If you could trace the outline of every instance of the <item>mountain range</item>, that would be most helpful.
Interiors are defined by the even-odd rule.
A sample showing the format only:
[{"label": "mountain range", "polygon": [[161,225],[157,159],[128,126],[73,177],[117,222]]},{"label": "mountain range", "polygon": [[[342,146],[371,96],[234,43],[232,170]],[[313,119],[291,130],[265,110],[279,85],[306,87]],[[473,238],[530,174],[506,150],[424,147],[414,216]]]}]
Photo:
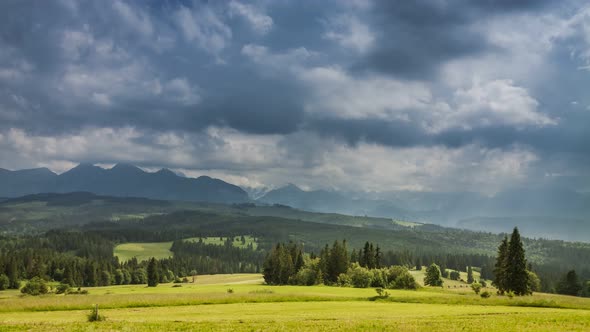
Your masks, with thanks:
[{"label": "mountain range", "polygon": [[199,201],[229,203],[245,202],[249,201],[248,194],[241,188],[218,179],[203,176],[196,178],[182,177],[167,169],[162,169],[156,172],[150,173],[130,164],[118,164],[108,170],[103,168],[89,164],[81,164],[68,171],[58,175],[45,168],[11,171],[0,168],[0,197],[15,197],[32,194],[43,193],[91,192],[95,194],[124,197],[142,197],[154,199],[188,201]]},{"label": "mountain range", "polygon": [[415,221],[474,230],[494,232],[510,232],[515,225],[527,236],[590,242],[590,194],[550,187],[524,188],[504,191],[491,196],[470,192],[425,192],[403,191],[379,193],[341,192],[319,190],[305,191],[292,184],[270,191],[256,201],[261,203],[286,205],[305,210],[317,212],[327,212]]},{"label": "mountain range", "polygon": [[272,190],[261,188],[242,188],[224,181],[204,176],[193,178],[178,175],[166,168],[155,172],[147,172],[130,164],[118,164],[109,169],[87,164],[82,164],[59,175],[45,168],[11,171],[0,168],[0,197],[9,198],[41,193],[91,192],[95,194],[122,197],[139,197],[162,200],[225,203],[255,203],[263,205],[284,205],[307,211],[345,214],[355,216],[367,216],[428,223],[474,230],[497,232],[508,232],[517,225],[526,236],[590,242],[590,194],[550,187],[526,188],[505,191],[489,196],[473,192],[432,192],[398,191],[376,193],[317,190],[305,191],[293,184]]}]

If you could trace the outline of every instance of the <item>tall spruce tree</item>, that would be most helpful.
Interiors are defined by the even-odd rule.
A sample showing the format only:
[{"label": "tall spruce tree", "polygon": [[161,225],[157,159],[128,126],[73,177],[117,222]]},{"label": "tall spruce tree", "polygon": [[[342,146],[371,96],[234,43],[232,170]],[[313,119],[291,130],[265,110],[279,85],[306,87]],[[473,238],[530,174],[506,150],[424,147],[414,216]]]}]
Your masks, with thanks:
[{"label": "tall spruce tree", "polygon": [[472,284],[474,282],[473,271],[471,266],[468,266],[467,271],[467,282],[468,284]]},{"label": "tall spruce tree", "polygon": [[346,248],[346,241],[343,241],[341,245],[339,241],[335,241],[331,249],[330,250],[326,268],[327,269],[326,274],[327,280],[325,280],[328,284],[332,284],[336,282],[340,274],[344,273],[348,270],[349,262],[348,252]]},{"label": "tall spruce tree", "polygon": [[442,287],[443,283],[440,267],[434,263],[432,263],[426,270],[426,275],[424,279],[424,284],[427,285],[433,286],[437,286]]},{"label": "tall spruce tree", "polygon": [[147,268],[147,281],[148,287],[155,287],[157,286],[159,281],[158,268],[156,258],[152,257],[149,262]]},{"label": "tall spruce tree", "polygon": [[517,295],[524,295],[529,294],[527,265],[526,263],[525,252],[518,229],[515,226],[508,245],[508,252],[505,269],[506,271],[506,289],[513,292]]},{"label": "tall spruce tree", "polygon": [[556,289],[557,293],[566,295],[570,295],[575,296],[579,295],[582,290],[582,286],[579,281],[578,277],[575,270],[570,270],[563,278],[558,284]]},{"label": "tall spruce tree", "polygon": [[498,289],[498,293],[503,294],[507,290],[506,279],[506,269],[508,253],[508,238],[505,236],[498,248],[498,253],[494,270],[494,278],[493,285]]},{"label": "tall spruce tree", "polygon": [[9,288],[14,289],[19,289],[20,287],[19,275],[17,266],[16,259],[13,258],[10,262],[7,269],[7,276],[9,279]]}]

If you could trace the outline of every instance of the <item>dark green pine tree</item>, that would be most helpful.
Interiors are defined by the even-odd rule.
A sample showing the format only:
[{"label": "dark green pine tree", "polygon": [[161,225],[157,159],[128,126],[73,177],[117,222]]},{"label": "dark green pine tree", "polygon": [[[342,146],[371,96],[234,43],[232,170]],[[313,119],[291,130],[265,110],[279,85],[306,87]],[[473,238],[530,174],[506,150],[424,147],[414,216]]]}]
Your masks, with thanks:
[{"label": "dark green pine tree", "polygon": [[473,271],[471,266],[468,266],[467,271],[467,282],[468,284],[472,284],[474,282]]},{"label": "dark green pine tree", "polygon": [[506,279],[506,268],[508,253],[508,238],[505,236],[498,248],[498,253],[494,270],[494,279],[493,284],[498,290],[498,294],[502,294],[507,290]]},{"label": "dark green pine tree", "polygon": [[377,246],[375,250],[375,268],[377,268],[377,269],[381,268],[381,263],[382,253],[380,248],[377,244]]},{"label": "dark green pine tree", "polygon": [[558,284],[556,289],[557,293],[567,295],[578,296],[582,290],[582,286],[579,281],[578,277],[575,270],[570,270]]},{"label": "dark green pine tree", "polygon": [[428,286],[437,286],[442,287],[443,283],[440,267],[434,263],[432,263],[426,270],[426,274],[424,278],[424,284]]},{"label": "dark green pine tree", "polygon": [[518,229],[515,226],[508,246],[508,252],[506,264],[506,289],[513,292],[517,295],[525,295],[529,293],[528,282],[528,276],[525,252]]},{"label": "dark green pine tree", "polygon": [[8,265],[7,271],[7,275],[9,280],[9,288],[12,289],[19,289],[20,287],[19,275],[16,260],[12,259]]},{"label": "dark green pine tree", "polygon": [[86,264],[84,272],[84,286],[91,287],[97,286],[97,278],[96,267],[94,263],[89,261]]},{"label": "dark green pine tree", "polygon": [[148,287],[155,287],[157,286],[159,281],[158,268],[156,258],[152,257],[149,262],[147,268],[147,281]]},{"label": "dark green pine tree", "polygon": [[342,273],[346,273],[347,269],[348,271],[349,261],[348,252],[346,248],[346,243],[344,240],[341,245],[339,241],[335,241],[330,251],[328,260],[326,268],[327,269],[326,274],[328,283],[332,284],[336,282],[338,277]]},{"label": "dark green pine tree", "polygon": [[367,267],[367,257],[368,253],[370,250],[370,245],[368,241],[365,244],[363,249],[361,250],[359,250],[359,265],[363,267]]}]

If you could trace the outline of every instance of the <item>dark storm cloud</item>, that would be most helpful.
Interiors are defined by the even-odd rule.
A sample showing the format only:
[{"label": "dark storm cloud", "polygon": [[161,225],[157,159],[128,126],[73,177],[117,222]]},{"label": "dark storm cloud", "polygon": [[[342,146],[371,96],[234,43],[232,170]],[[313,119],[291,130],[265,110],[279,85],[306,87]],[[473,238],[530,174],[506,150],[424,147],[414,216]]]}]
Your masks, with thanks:
[{"label": "dark storm cloud", "polygon": [[461,0],[437,1],[422,0],[414,1],[396,1],[378,0],[369,15],[377,37],[374,48],[369,51],[367,55],[352,67],[356,70],[366,70],[380,72],[414,80],[428,80],[437,74],[440,65],[450,60],[481,54],[487,52],[500,51],[488,41],[482,30],[478,29],[478,24],[485,22],[489,16],[527,10],[536,10],[548,5],[552,1],[518,1],[500,0],[477,1]]},{"label": "dark storm cloud", "polygon": [[[516,79],[509,87],[521,87],[540,104],[531,110],[557,120],[549,125],[501,121],[501,115],[490,116],[496,123],[446,127],[434,133],[424,129],[424,123],[435,126],[439,110],[433,105],[440,100],[453,110],[456,90],[469,88],[446,85],[438,70],[449,61],[507,54],[511,51],[489,41],[485,23],[495,18],[526,13],[532,15],[560,6],[558,1],[466,1],[375,1],[366,9],[351,7],[341,2],[242,2],[258,16],[247,18],[228,11],[229,2],[185,1],[0,1],[0,134],[16,128],[28,134],[56,137],[79,133],[89,128],[132,128],[145,136],[133,138],[143,147],[156,146],[159,133],[193,134],[196,155],[215,151],[216,138],[206,137],[206,130],[213,126],[229,128],[243,134],[287,136],[303,132],[335,139],[336,143],[358,146],[363,142],[398,148],[443,146],[455,149],[470,145],[509,150],[516,145],[531,147],[542,161],[567,155],[578,169],[588,169],[583,164],[590,152],[590,138],[587,127],[590,122],[590,100],[586,92],[590,80],[584,59],[572,58],[572,54],[585,54],[571,45],[585,45],[584,35],[574,35],[564,39],[551,39],[554,46],[549,57],[547,74],[538,80]],[[401,86],[409,81],[424,83],[426,100],[416,103],[424,106],[419,110],[400,110],[396,103],[374,92],[382,82],[388,86]],[[364,99],[356,111],[347,110],[349,119],[330,103],[322,111],[323,100],[331,97],[332,88],[352,94],[359,88]],[[334,17],[347,18],[366,26],[371,36],[350,36]],[[284,139],[292,150],[309,151],[317,164],[313,140]],[[268,52],[258,61],[250,61],[243,51],[245,45],[258,46]],[[322,76],[326,86],[311,83],[301,77],[319,78],[321,73],[304,76],[318,67],[335,76]],[[261,17],[273,20],[268,30],[256,30],[251,21]],[[292,50],[309,51],[310,63],[288,58]],[[374,36],[372,41],[354,39],[352,45],[370,45],[350,51],[341,40]],[[408,118],[395,120],[387,117],[398,111]],[[338,29],[336,38],[326,37],[326,29]],[[99,155],[106,161],[117,159],[103,150]],[[223,162],[211,161],[209,165],[224,169]],[[326,89],[327,93],[315,95],[313,89]],[[510,74],[492,79],[513,79]],[[314,102],[312,111],[306,109],[310,100]],[[389,79],[401,82],[387,85]],[[250,164],[238,166],[248,170]]]}]

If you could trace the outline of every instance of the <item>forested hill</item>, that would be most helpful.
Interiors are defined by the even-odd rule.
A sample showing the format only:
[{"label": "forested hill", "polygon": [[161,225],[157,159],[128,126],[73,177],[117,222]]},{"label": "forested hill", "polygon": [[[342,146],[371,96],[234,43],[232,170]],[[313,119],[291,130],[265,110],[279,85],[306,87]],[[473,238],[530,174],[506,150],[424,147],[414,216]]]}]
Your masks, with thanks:
[{"label": "forested hill", "polygon": [[117,164],[112,168],[106,169],[88,164],[82,164],[64,173],[58,175],[45,168],[14,171],[0,169],[0,197],[15,197],[32,194],[45,193],[89,192],[97,194],[124,197],[141,197],[154,199],[215,202],[231,203],[236,202],[245,202],[249,200],[247,193],[239,187],[220,180],[204,176],[197,178],[190,178],[179,176],[170,170],[164,169],[151,173],[134,166],[126,164]]},{"label": "forested hill", "polygon": [[[43,233],[57,231],[71,234],[72,238],[98,237],[108,242],[110,247],[105,249],[112,255],[112,246],[118,243],[133,242],[169,242],[194,237],[236,237],[248,235],[257,239],[258,250],[268,251],[275,243],[292,241],[303,244],[308,252],[318,252],[325,244],[344,239],[350,249],[360,248],[368,241],[379,245],[383,252],[391,252],[391,262],[402,256],[407,264],[422,262],[426,264],[434,258],[441,264],[447,262],[451,267],[450,257],[465,255],[476,258],[480,262],[486,262],[494,255],[504,235],[463,230],[432,225],[387,219],[307,212],[283,206],[257,206],[251,203],[230,205],[209,203],[172,202],[133,198],[118,198],[94,195],[89,193],[35,195],[0,202],[0,233],[11,239],[44,237]],[[590,278],[590,244],[523,238],[528,260],[547,281],[557,279],[571,268],[575,268],[583,278]],[[470,265],[479,266],[474,260]]]}]

